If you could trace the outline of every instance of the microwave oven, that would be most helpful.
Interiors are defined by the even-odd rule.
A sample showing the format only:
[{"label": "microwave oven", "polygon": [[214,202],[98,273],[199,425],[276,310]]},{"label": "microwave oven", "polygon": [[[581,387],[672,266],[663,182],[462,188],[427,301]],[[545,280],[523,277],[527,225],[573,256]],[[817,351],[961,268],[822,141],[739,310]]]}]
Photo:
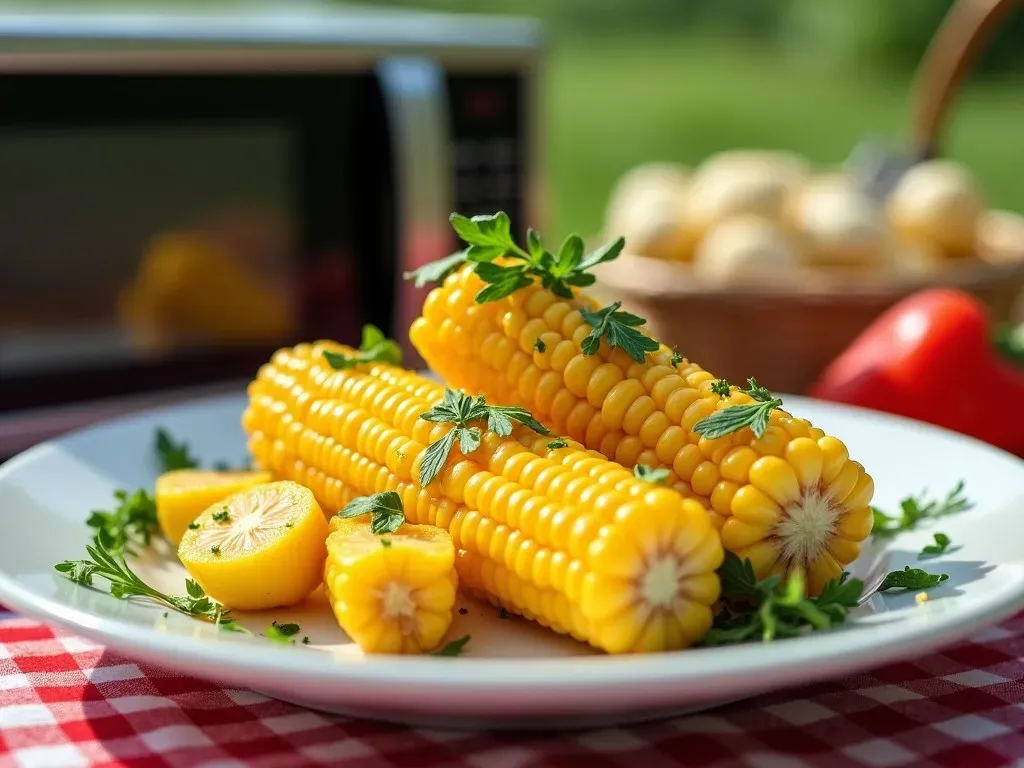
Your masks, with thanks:
[{"label": "microwave oven", "polygon": [[6,10],[0,22],[0,459],[51,435],[112,414],[220,388],[239,387],[275,349],[307,338],[357,341],[362,323],[373,323],[403,343],[409,365],[420,363],[405,336],[424,295],[401,275],[456,248],[447,215],[507,211],[518,228],[541,223],[536,86],[543,51],[541,29],[533,19],[429,13],[395,9],[289,4],[286,12],[256,7],[227,12]]}]

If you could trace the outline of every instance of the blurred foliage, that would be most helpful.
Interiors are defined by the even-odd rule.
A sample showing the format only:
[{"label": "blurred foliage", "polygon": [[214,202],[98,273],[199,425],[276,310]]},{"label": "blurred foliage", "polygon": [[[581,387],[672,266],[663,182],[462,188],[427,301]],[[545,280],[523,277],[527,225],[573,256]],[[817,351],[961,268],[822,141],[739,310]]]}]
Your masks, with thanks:
[{"label": "blurred foliage", "polygon": [[[913,69],[954,0],[370,0],[374,3],[463,12],[480,12],[535,16],[544,20],[554,38],[668,32],[700,36],[721,35],[773,42],[818,56],[835,58],[859,65],[904,70]],[[1024,68],[1024,12],[1012,12],[980,57],[975,70],[980,74]]]}]

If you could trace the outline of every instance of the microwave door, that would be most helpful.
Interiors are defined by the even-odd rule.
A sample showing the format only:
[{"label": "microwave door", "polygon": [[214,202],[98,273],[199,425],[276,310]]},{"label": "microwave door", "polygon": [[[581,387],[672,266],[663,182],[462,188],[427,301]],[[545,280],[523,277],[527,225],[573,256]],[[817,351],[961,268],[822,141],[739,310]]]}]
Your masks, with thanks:
[{"label": "microwave door", "polygon": [[453,205],[448,115],[445,72],[431,59],[416,57],[397,57],[383,60],[376,69],[390,128],[396,195],[396,278],[399,283],[395,291],[394,336],[402,344],[405,366],[422,368],[423,362],[408,340],[408,328],[418,315],[429,287],[415,288],[411,282],[403,279],[403,274],[448,255],[456,246],[448,221]]}]

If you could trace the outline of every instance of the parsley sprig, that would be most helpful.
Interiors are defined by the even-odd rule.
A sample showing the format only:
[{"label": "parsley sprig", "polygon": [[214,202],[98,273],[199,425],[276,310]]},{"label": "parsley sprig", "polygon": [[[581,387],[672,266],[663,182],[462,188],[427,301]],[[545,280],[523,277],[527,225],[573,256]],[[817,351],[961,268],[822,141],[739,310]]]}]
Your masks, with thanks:
[{"label": "parsley sprig", "polygon": [[900,502],[900,516],[891,515],[876,507],[872,507],[874,519],[872,533],[877,538],[890,538],[900,533],[916,529],[921,523],[965,511],[974,506],[963,494],[964,481],[960,480],[944,498],[940,499],[927,500],[925,490],[917,496],[908,496]]},{"label": "parsley sprig", "polygon": [[879,592],[895,589],[911,590],[928,589],[934,587],[948,579],[948,574],[933,574],[923,570],[906,566],[902,571],[898,570],[888,573],[879,587]]},{"label": "parsley sprig", "polygon": [[[618,258],[626,242],[621,237],[585,255],[583,240],[578,234],[571,234],[562,243],[556,254],[546,250],[538,233],[532,229],[528,230],[526,247],[521,247],[512,236],[510,219],[503,211],[492,215],[479,215],[471,218],[455,213],[449,218],[455,232],[469,247],[404,275],[406,279],[413,279],[418,287],[428,283],[442,280],[465,262],[474,263],[474,272],[487,284],[476,296],[476,303],[495,301],[539,280],[544,287],[562,298],[573,298],[572,288],[592,285],[597,278],[589,271],[598,264]],[[513,262],[509,264],[494,263],[501,256]]]},{"label": "parsley sprig", "polygon": [[184,614],[208,620],[227,630],[246,632],[232,619],[229,611],[206,595],[202,587],[195,581],[186,579],[186,595],[169,595],[158,591],[141,580],[127,565],[122,554],[115,551],[115,542],[106,530],[100,529],[86,548],[90,560],[67,560],[55,565],[55,569],[73,582],[92,587],[94,578],[101,578],[109,582],[109,591],[112,596],[119,599],[141,597],[173,609]]},{"label": "parsley sprig", "polygon": [[199,460],[191,454],[189,445],[185,442],[176,442],[167,430],[163,428],[157,428],[155,434],[155,449],[162,473],[182,469],[193,469],[199,467]]},{"label": "parsley sprig", "polygon": [[593,312],[581,309],[580,314],[585,321],[592,326],[592,331],[582,340],[581,349],[584,355],[590,356],[597,353],[602,337],[607,339],[609,346],[622,348],[632,359],[639,363],[643,363],[647,352],[657,351],[661,346],[658,342],[636,329],[647,321],[634,314],[620,310],[621,302],[615,302],[609,306]]},{"label": "parsley sprig", "polygon": [[[693,428],[694,433],[710,439],[715,439],[734,432],[745,427],[750,427],[756,437],[761,438],[767,428],[772,411],[782,406],[783,401],[773,396],[769,390],[757,384],[755,378],[747,378],[747,388],[738,390],[757,401],[749,404],[728,406],[698,421]],[[724,397],[728,394],[728,383],[723,380],[718,380],[712,386],[712,391]]]},{"label": "parsley sprig", "polygon": [[376,327],[370,324],[365,324],[362,330],[362,337],[359,350],[354,356],[325,350],[322,356],[335,371],[350,368],[360,364],[375,362],[382,362],[394,365],[400,365],[402,361],[402,350],[396,341],[389,339]]},{"label": "parsley sprig", "polygon": [[845,623],[848,612],[857,606],[865,586],[860,580],[844,576],[827,582],[818,598],[806,597],[804,578],[798,575],[791,576],[784,584],[777,574],[758,581],[751,563],[728,551],[718,572],[722,585],[723,608],[703,643],[709,645],[721,645],[757,640],[768,642],[778,638],[796,637],[810,632],[830,629]]},{"label": "parsley sprig", "polygon": [[460,451],[466,456],[480,447],[483,434],[481,428],[471,423],[485,421],[487,429],[502,437],[511,435],[514,422],[520,423],[543,435],[550,434],[549,430],[534,418],[527,409],[516,406],[488,406],[483,396],[470,397],[459,391],[446,388],[441,403],[422,414],[420,418],[430,422],[455,424],[454,428],[427,448],[420,467],[419,480],[421,487],[427,487],[442,470],[454,445],[458,441]]},{"label": "parsley sprig", "polygon": [[111,511],[93,510],[87,520],[87,525],[104,534],[109,544],[110,551],[117,555],[135,555],[134,547],[149,547],[152,538],[158,531],[159,527],[154,498],[144,489],[139,489],[130,494],[124,489],[114,491],[117,507]]},{"label": "parsley sprig", "polygon": [[270,641],[281,644],[295,644],[293,636],[297,635],[300,630],[300,625],[293,623],[285,623],[279,624],[275,619],[265,633],[265,637]]},{"label": "parsley sprig", "polygon": [[356,498],[338,512],[338,517],[346,519],[358,517],[369,514],[371,518],[370,527],[372,533],[379,535],[396,532],[405,521],[404,506],[400,495],[395,491],[386,491],[372,495]]}]

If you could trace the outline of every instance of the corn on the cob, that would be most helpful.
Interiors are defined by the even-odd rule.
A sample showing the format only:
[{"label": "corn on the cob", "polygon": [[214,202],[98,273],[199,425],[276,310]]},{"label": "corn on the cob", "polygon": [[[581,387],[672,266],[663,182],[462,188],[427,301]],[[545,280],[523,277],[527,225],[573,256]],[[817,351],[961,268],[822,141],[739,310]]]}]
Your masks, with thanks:
[{"label": "corn on the cob", "polygon": [[323,350],[353,353],[342,346],[320,343],[279,351],[249,387],[250,401],[243,419],[252,455],[262,467],[307,485],[328,509],[337,509],[355,497],[393,489],[400,495],[408,521],[446,528],[456,545],[459,581],[503,607],[610,652],[651,651],[680,648],[699,640],[711,626],[711,606],[719,595],[718,567],[724,553],[701,505],[673,491],[636,480],[630,472],[575,444],[549,450],[549,439],[519,426],[508,439],[483,430],[479,448],[464,456],[456,446],[437,478],[423,489],[417,481],[425,449],[446,434],[452,425],[425,421],[419,417],[442,399],[443,387],[423,377],[384,364],[334,371],[323,360]]},{"label": "corn on the cob", "polygon": [[413,323],[409,336],[421,355],[450,385],[485,395],[491,403],[523,405],[558,434],[566,435],[628,468],[643,465],[670,469],[666,483],[706,505],[727,549],[751,560],[757,574],[803,572],[812,595],[859,555],[860,543],[871,533],[873,481],[860,464],[850,459],[844,443],[783,410],[774,410],[760,438],[747,427],[713,440],[694,433],[697,423],[722,408],[754,402],[749,396],[734,390],[725,398],[711,389],[717,377],[662,346],[639,363],[603,338],[595,355],[584,354],[581,345],[592,329],[579,310],[594,310],[594,301],[583,295],[564,300],[534,282],[497,301],[477,305],[473,298],[485,285],[468,264],[447,277],[425,300],[422,316]]},{"label": "corn on the cob", "polygon": [[455,551],[450,535],[438,527],[406,524],[393,533],[382,536],[372,533],[367,522],[336,518],[330,522],[331,533],[327,540],[328,555],[324,581],[332,608],[340,626],[364,651],[388,653],[419,653],[431,650],[438,645],[451,624],[458,580],[455,568]]}]

